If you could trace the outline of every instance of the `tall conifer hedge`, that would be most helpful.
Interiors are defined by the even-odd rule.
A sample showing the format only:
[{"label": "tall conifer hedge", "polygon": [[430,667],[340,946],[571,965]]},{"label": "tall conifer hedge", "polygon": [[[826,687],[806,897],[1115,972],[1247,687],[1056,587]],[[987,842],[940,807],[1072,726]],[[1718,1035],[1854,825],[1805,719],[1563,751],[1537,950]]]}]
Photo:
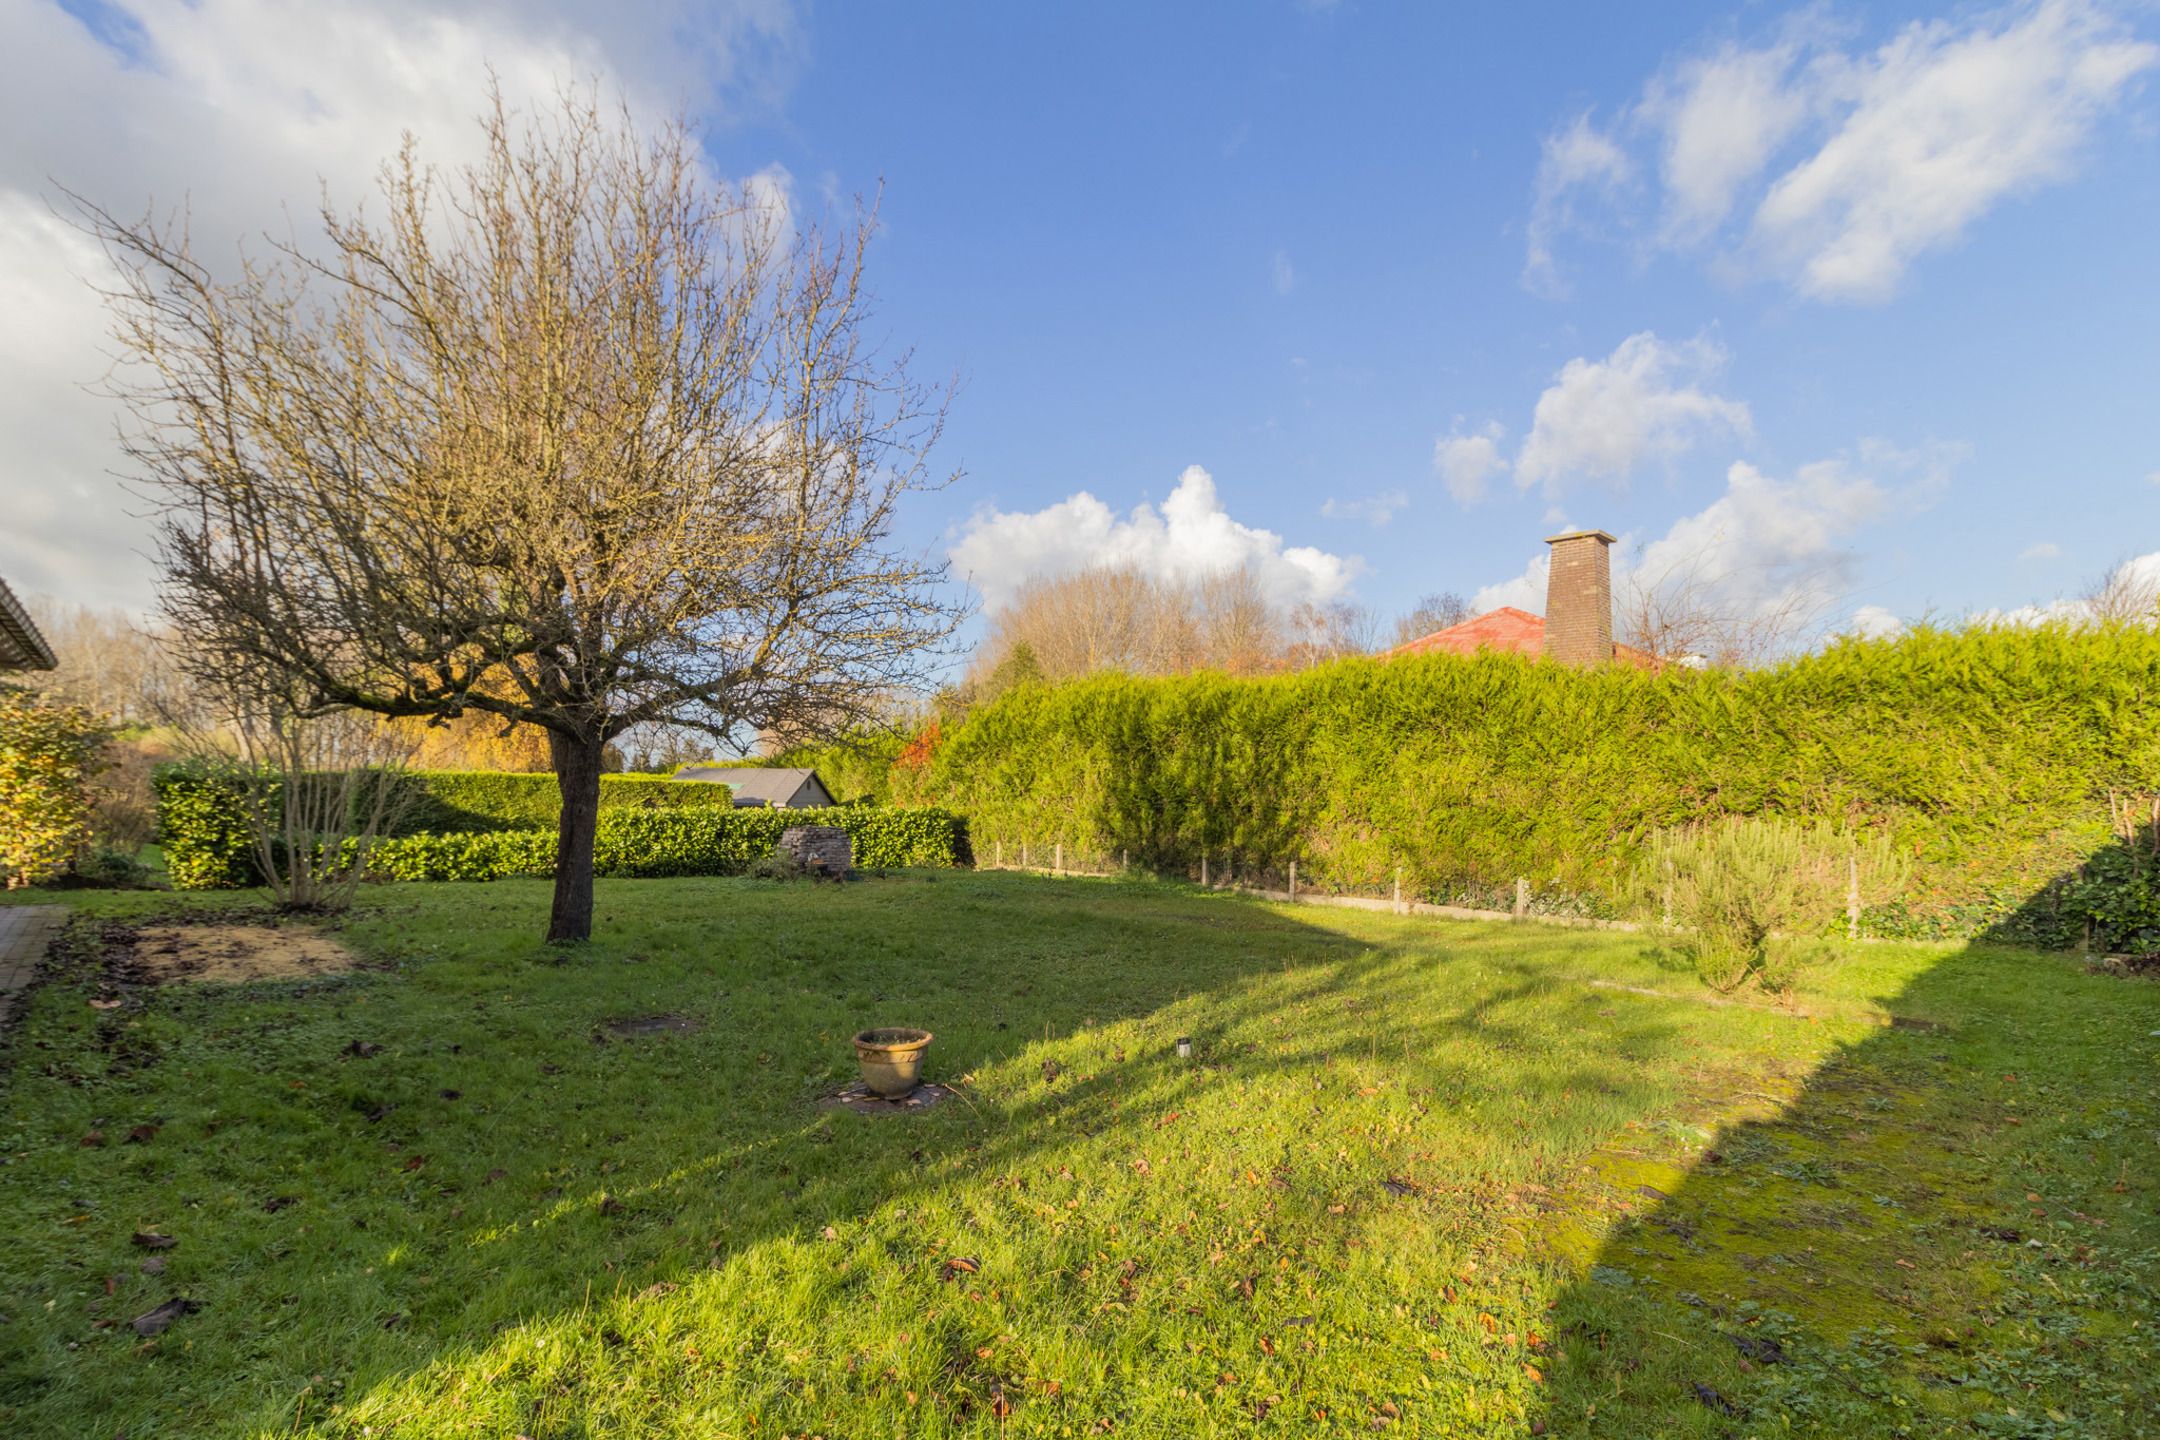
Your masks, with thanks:
[{"label": "tall conifer hedge", "polygon": [[1876,925],[1903,933],[1968,933],[2012,914],[2113,843],[2108,795],[2160,793],[2160,635],[2147,627],[1921,629],[1893,640],[1846,640],[1774,667],[1744,673],[1607,669],[1587,673],[1501,655],[1348,661],[1272,679],[1098,677],[1059,686],[1023,685],[947,730],[928,768],[902,789],[968,814],[976,853],[1064,844],[1067,855],[1118,856],[1159,869],[1193,870],[1203,852],[1243,873],[1300,863],[1300,883],[1385,893],[1399,865],[1417,894],[1474,897],[1503,893],[1519,875],[1592,911],[1616,904],[1643,849],[1661,828],[1731,814],[1822,818],[1884,833],[1914,861],[1909,898]]}]

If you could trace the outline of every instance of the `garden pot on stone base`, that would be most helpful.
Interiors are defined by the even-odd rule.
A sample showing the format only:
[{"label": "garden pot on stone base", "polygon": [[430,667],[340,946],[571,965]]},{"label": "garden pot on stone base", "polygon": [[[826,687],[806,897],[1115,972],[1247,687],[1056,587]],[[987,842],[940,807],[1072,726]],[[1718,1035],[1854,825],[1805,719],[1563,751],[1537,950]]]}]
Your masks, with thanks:
[{"label": "garden pot on stone base", "polygon": [[923,1055],[934,1038],[931,1032],[907,1027],[887,1027],[866,1030],[853,1037],[864,1083],[873,1093],[888,1099],[896,1099],[911,1093],[919,1083]]}]

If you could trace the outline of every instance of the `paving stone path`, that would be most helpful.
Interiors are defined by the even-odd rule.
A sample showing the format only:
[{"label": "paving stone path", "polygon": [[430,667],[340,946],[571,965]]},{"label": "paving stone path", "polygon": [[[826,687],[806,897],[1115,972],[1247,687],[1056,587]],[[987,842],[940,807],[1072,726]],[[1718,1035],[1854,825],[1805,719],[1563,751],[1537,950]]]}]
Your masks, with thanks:
[{"label": "paving stone path", "polygon": [[43,958],[48,944],[61,928],[67,915],[67,907],[54,905],[0,906],[0,1027],[12,1020],[19,998],[33,981],[39,961]]}]

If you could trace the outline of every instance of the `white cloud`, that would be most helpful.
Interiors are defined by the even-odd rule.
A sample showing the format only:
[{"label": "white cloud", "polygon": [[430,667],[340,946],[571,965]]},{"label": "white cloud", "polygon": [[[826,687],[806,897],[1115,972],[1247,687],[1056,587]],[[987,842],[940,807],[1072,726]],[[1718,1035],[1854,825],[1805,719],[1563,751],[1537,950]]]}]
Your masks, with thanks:
[{"label": "white cloud", "polygon": [[1906,627],[1902,619],[1886,607],[1871,604],[1858,607],[1849,618],[1847,632],[1868,639],[1890,639],[1902,634]]},{"label": "white cloud", "polygon": [[1630,181],[1634,169],[1625,151],[1611,136],[1595,128],[1585,113],[1568,126],[1547,136],[1542,146],[1528,231],[1523,283],[1535,292],[1559,297],[1566,290],[1551,249],[1556,238],[1575,224],[1574,197],[1579,190],[1610,197]]},{"label": "white cloud", "polygon": [[1748,406],[1712,393],[1703,387],[1724,365],[1724,350],[1705,338],[1674,345],[1644,331],[1625,339],[1606,360],[1571,359],[1537,401],[1531,429],[1514,463],[1515,483],[1524,490],[1542,484],[1550,496],[1572,482],[1588,479],[1620,486],[1645,463],[1677,456],[1707,434],[1729,434],[1744,438],[1753,432]]},{"label": "white cloud", "polygon": [[[784,0],[671,3],[599,11],[566,2],[507,6],[487,0],[324,0],[298,7],[267,0],[120,0],[96,8],[96,29],[53,4],[0,5],[0,175],[0,423],[12,453],[0,476],[0,569],[20,590],[141,609],[151,602],[143,509],[107,472],[126,469],[112,435],[113,405],[85,389],[106,370],[107,320],[86,282],[107,274],[101,254],[51,211],[61,185],[124,216],[186,205],[199,254],[218,264],[265,231],[307,230],[325,187],[341,205],[370,198],[376,169],[410,130],[433,162],[455,164],[473,157],[487,69],[515,106],[547,106],[562,87],[594,83],[650,120],[695,102],[705,112],[767,104],[786,81],[798,38]],[[791,185],[776,168],[749,182],[754,196],[786,200]]]},{"label": "white cloud", "polygon": [[1713,54],[1688,60],[1651,82],[1634,118],[1658,133],[1661,143],[1659,174],[1665,189],[1661,234],[1672,243],[1693,243],[1704,239],[1728,218],[1740,188],[1755,177],[1802,124],[1810,108],[1807,96],[1789,81],[1800,47],[1791,38],[1767,49],[1747,50],[1729,43]]},{"label": "white cloud", "polygon": [[1347,500],[1331,497],[1322,503],[1321,512],[1324,518],[1359,520],[1378,528],[1387,526],[1399,511],[1407,507],[1410,499],[1405,491],[1392,490],[1364,498]]},{"label": "white cloud", "polygon": [[2059,557],[2062,553],[2059,546],[2052,542],[2039,542],[2028,547],[2021,552],[2018,559],[2029,561],[2054,559]]},{"label": "white cloud", "polygon": [[[1615,591],[1636,587],[1657,592],[1684,585],[1699,604],[1727,617],[1745,618],[1819,609],[1852,583],[1856,562],[1849,546],[1854,537],[1900,498],[1921,498],[1934,484],[1935,455],[1904,456],[1881,446],[1863,446],[1859,466],[1841,458],[1802,466],[1791,481],[1780,481],[1741,461],[1729,467],[1725,493],[1700,512],[1678,519],[1662,536],[1643,544],[1630,535],[1614,548]],[[1547,559],[1541,552],[1516,576],[1478,590],[1471,604],[1478,611],[1510,604],[1536,613],[1543,610]],[[1889,486],[1865,470],[1920,466],[1923,478],[1906,486]]]},{"label": "white cloud", "polygon": [[1467,434],[1462,431],[1463,419],[1458,416],[1450,434],[1436,441],[1433,464],[1450,495],[1466,508],[1486,497],[1490,480],[1508,469],[1509,463],[1498,448],[1505,432],[1498,422],[1490,422],[1481,430]]},{"label": "white cloud", "polygon": [[1272,285],[1277,295],[1288,296],[1295,287],[1296,275],[1290,258],[1286,251],[1279,249],[1272,256],[1270,264],[1270,276]]},{"label": "white cloud", "polygon": [[1755,216],[1753,239],[1810,297],[1875,301],[1888,297],[1917,255],[1956,239],[1972,221],[2007,196],[2062,177],[2097,120],[2134,76],[2160,60],[2160,47],[2126,39],[2113,17],[2078,0],[2049,0],[2000,30],[1915,23],[1871,56],[1825,70],[1830,93],[1850,102],[1840,124],[1816,153],[1775,181]]},{"label": "white cloud", "polygon": [[1143,502],[1121,519],[1102,501],[1083,491],[1036,512],[989,512],[973,518],[949,552],[956,571],[978,589],[991,609],[1003,604],[1031,579],[1066,574],[1098,566],[1130,567],[1162,581],[1193,582],[1241,568],[1250,572],[1267,595],[1279,604],[1325,603],[1343,596],[1358,569],[1357,562],[1312,547],[1286,546],[1280,534],[1237,522],[1225,511],[1210,473],[1198,465],[1187,467],[1160,508]]},{"label": "white cloud", "polygon": [[1631,173],[1627,144],[1647,144],[1659,151],[1660,244],[1677,248],[1716,242],[1744,267],[1773,274],[1804,296],[1825,301],[1878,302],[1892,295],[1917,257],[1958,240],[1976,220],[2007,199],[2067,178],[2092,135],[2139,75],[2160,63],[2160,47],[2137,39],[2111,10],[2090,0],[2036,0],[1966,21],[1913,21],[1873,51],[1847,51],[1806,11],[1767,46],[1732,45],[1667,66],[1602,141],[1611,151],[1571,169],[1551,159],[1579,145],[1580,119],[1549,138],[1533,192],[1525,278],[1538,290],[1557,284],[1550,239],[1563,222],[1575,224],[1575,195],[1615,199],[1613,176]]}]

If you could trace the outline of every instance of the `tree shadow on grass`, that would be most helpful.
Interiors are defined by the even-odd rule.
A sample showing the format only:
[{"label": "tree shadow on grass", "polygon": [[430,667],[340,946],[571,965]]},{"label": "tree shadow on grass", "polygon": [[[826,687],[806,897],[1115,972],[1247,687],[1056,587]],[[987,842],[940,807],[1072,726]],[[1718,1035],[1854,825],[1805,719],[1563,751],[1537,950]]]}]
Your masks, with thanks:
[{"label": "tree shadow on grass", "polygon": [[2148,1357],[2160,1286],[2160,1240],[2149,1161],[2157,1127],[2150,1035],[2160,1034],[2160,986],[2090,972],[2074,958],[1977,943],[1946,954],[1887,1004],[1897,1022],[1841,1044],[1792,1097],[1732,1095],[1693,1144],[1627,1137],[1605,1148],[1578,1177],[1569,1209],[1577,1217],[1603,1209],[1613,1226],[1603,1240],[1550,1220],[1534,1233],[1577,1277],[1552,1308],[1544,1433],[1556,1435],[1825,1435],[2128,1436],[2160,1433],[2160,1403]]}]

